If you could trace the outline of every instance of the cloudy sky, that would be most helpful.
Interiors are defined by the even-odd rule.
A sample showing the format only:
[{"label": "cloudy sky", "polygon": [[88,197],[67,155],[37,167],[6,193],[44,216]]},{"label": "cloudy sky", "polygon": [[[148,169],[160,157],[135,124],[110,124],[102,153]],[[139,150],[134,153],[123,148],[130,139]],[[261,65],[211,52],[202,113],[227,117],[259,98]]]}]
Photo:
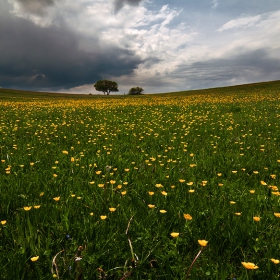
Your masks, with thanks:
[{"label": "cloudy sky", "polygon": [[141,86],[147,92],[162,92],[206,88],[280,79],[280,0],[124,0],[0,0],[0,87],[45,91],[85,93],[96,93],[92,84],[101,79],[109,79],[118,82],[120,93],[127,92],[132,86]]}]

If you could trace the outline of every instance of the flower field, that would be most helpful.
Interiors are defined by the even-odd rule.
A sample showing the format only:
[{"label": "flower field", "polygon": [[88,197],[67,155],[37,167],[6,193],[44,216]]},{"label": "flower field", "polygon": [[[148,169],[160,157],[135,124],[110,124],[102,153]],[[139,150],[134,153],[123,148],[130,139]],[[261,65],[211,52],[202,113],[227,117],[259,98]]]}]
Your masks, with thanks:
[{"label": "flower field", "polygon": [[280,269],[280,88],[279,84],[207,90],[191,94],[185,93],[136,96],[99,96],[75,98],[35,98],[31,96],[16,98],[4,98],[0,100],[1,122],[0,127],[0,249],[1,279],[226,279],[280,279]]}]

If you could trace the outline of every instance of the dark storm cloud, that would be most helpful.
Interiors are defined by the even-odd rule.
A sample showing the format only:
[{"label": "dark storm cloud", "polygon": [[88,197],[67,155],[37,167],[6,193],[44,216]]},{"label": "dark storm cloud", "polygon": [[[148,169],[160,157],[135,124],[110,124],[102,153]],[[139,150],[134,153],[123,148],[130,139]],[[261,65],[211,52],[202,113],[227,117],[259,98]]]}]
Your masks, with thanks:
[{"label": "dark storm cloud", "polygon": [[45,9],[55,4],[55,1],[53,0],[17,0],[17,1],[25,11],[33,14],[40,15],[42,15],[41,16],[45,14]]},{"label": "dark storm cloud", "polygon": [[140,2],[142,2],[142,0],[115,0],[115,13],[116,13],[123,8],[124,5],[126,4],[130,5],[135,6],[139,5]]},{"label": "dark storm cloud", "polygon": [[[102,44],[97,38],[93,39],[89,39],[73,32],[64,27],[50,26],[52,27],[42,28],[37,26],[27,20],[8,15],[1,14],[0,21],[0,36],[1,40],[0,45],[0,87],[7,87],[40,90],[48,89],[53,90],[66,89],[85,84],[90,84],[94,83],[98,80],[110,76],[118,77],[118,76],[131,74],[141,60],[130,52],[126,50],[119,48]],[[93,46],[91,50],[84,51],[80,47],[80,42],[85,41]]]},{"label": "dark storm cloud", "polygon": [[245,83],[252,82],[273,80],[279,79],[280,75],[280,59],[271,58],[268,54],[266,50],[262,49],[252,52],[248,52],[244,54],[222,59],[212,59],[207,61],[194,63],[190,66],[182,65],[171,75],[175,78],[184,78],[186,82],[185,86],[192,88],[202,88]]}]

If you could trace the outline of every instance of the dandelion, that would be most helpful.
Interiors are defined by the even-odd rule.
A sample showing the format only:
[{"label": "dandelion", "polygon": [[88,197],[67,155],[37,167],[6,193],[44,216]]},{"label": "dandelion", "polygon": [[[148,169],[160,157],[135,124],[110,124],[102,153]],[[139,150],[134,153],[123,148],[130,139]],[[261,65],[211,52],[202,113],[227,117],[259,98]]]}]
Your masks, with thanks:
[{"label": "dandelion", "polygon": [[113,212],[117,209],[115,208],[109,208],[110,213],[111,212]]},{"label": "dandelion", "polygon": [[189,214],[184,214],[184,218],[187,220],[192,220],[192,216]]},{"label": "dandelion", "polygon": [[233,205],[237,203],[234,201],[230,201],[230,205],[231,204]]},{"label": "dandelion", "polygon": [[209,241],[203,240],[198,240],[199,245],[203,247],[206,247],[208,242]]},{"label": "dandelion", "polygon": [[1,223],[1,225],[4,225],[8,222],[6,220],[2,220]]},{"label": "dandelion", "polygon": [[260,181],[261,185],[266,186],[268,184],[266,182],[262,181]]},{"label": "dandelion", "polygon": [[253,171],[253,174],[259,174],[259,171]]},{"label": "dandelion", "polygon": [[82,197],[78,196],[80,197],[77,197],[78,200],[82,199]]},{"label": "dandelion", "polygon": [[103,172],[101,171],[96,171],[95,173],[98,175],[99,175]]},{"label": "dandelion", "polygon": [[122,185],[118,185],[117,188],[120,189],[122,188]]},{"label": "dandelion", "polygon": [[168,211],[164,210],[160,210],[159,212],[163,214],[164,214]]},{"label": "dandelion", "polygon": [[91,184],[91,185],[95,183],[95,181],[92,181],[88,183]]},{"label": "dandelion", "polygon": [[33,206],[26,206],[22,208],[26,211],[30,211],[32,207]]},{"label": "dandelion", "polygon": [[110,180],[110,184],[112,184],[112,185],[116,183],[116,181],[114,180]]},{"label": "dandelion", "polygon": [[272,179],[276,179],[276,174],[271,174],[270,176]]},{"label": "dandelion", "polygon": [[275,216],[279,218],[280,218],[280,213],[274,213]]},{"label": "dandelion", "polygon": [[154,192],[150,191],[147,193],[151,196],[154,195]]},{"label": "dandelion", "polygon": [[152,209],[153,208],[156,206],[152,204],[148,204],[148,207]]},{"label": "dandelion", "polygon": [[249,192],[252,194],[256,193],[255,192],[255,190],[250,190]]},{"label": "dandelion", "polygon": [[219,188],[220,187],[224,186],[224,184],[222,183],[218,183]]},{"label": "dandelion", "polygon": [[62,150],[62,153],[68,155],[68,151],[64,150],[63,152]]},{"label": "dandelion", "polygon": [[222,176],[222,173],[217,173],[217,177],[218,175],[219,177]]},{"label": "dandelion", "polygon": [[280,192],[278,191],[274,192],[270,192],[274,195],[279,196],[280,194]]},{"label": "dandelion", "polygon": [[171,188],[174,189],[175,187],[175,185],[172,185]]},{"label": "dandelion", "polygon": [[76,195],[75,194],[71,194],[71,197],[75,197]]},{"label": "dandelion", "polygon": [[206,185],[208,181],[204,180],[205,181],[202,181],[201,185],[203,186],[207,186]]},{"label": "dandelion", "polygon": [[173,238],[177,238],[179,235],[179,233],[177,232],[173,232],[170,234]]},{"label": "dandelion", "polygon": [[125,168],[124,170],[125,172],[129,172],[130,169],[129,168]]},{"label": "dandelion", "polygon": [[98,187],[103,188],[105,184],[98,184]]},{"label": "dandelion", "polygon": [[194,193],[196,191],[193,189],[188,190],[189,193]]},{"label": "dandelion", "polygon": [[241,216],[242,212],[236,212],[235,215],[237,216]]},{"label": "dandelion", "polygon": [[275,264],[279,264],[280,262],[280,260],[272,258],[271,257],[271,261]]},{"label": "dandelion", "polygon": [[198,166],[195,164],[190,164],[191,169],[192,168]]},{"label": "dandelion", "polygon": [[32,262],[36,262],[39,258],[39,256],[34,256],[36,257],[32,257],[31,260]]},{"label": "dandelion", "polygon": [[53,200],[58,201],[60,200],[60,196],[58,197],[54,197]]},{"label": "dandelion", "polygon": [[34,162],[30,162],[30,166],[33,166],[34,164]]},{"label": "dandelion", "polygon": [[184,183],[186,181],[183,179],[179,179],[180,184],[181,183]]},{"label": "dandelion", "polygon": [[124,195],[122,196],[126,195],[127,191],[123,191],[122,193],[121,191],[121,195]]},{"label": "dandelion", "polygon": [[93,216],[95,214],[92,212],[91,211],[90,216]]},{"label": "dandelion", "polygon": [[53,174],[54,179],[55,178],[59,176],[57,174]]},{"label": "dandelion", "polygon": [[164,186],[161,184],[156,184],[155,186],[158,188],[162,188]]},{"label": "dandelion", "polygon": [[191,181],[191,182],[186,183],[188,184],[186,185],[191,186],[195,183]]},{"label": "dandelion", "polygon": [[160,192],[163,194],[161,195],[167,196],[167,192],[165,191]]},{"label": "dandelion", "polygon": [[253,219],[254,221],[259,222],[261,218],[258,216],[254,216]]},{"label": "dandelion", "polygon": [[103,220],[104,220],[108,217],[106,215],[102,215],[99,217]]},{"label": "dandelion", "polygon": [[75,158],[73,157],[71,157],[71,162],[75,162]]},{"label": "dandelion", "polygon": [[33,207],[36,209],[38,209],[42,206],[40,205],[35,205]]},{"label": "dandelion", "polygon": [[258,265],[257,267],[254,263],[248,262],[241,262],[243,266],[247,269],[252,270],[258,269]]}]

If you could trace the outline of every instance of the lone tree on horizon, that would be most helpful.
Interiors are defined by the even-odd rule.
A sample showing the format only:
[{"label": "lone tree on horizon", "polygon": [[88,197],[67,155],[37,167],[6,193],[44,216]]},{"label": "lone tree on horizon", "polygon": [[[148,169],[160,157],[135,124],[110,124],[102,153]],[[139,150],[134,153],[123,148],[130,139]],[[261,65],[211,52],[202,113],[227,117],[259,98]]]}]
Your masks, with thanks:
[{"label": "lone tree on horizon", "polygon": [[144,89],[141,87],[134,87],[130,89],[128,93],[130,95],[141,95],[143,93]]},{"label": "lone tree on horizon", "polygon": [[95,89],[104,93],[105,96],[105,94],[109,95],[111,91],[112,92],[118,92],[118,84],[116,82],[107,80],[98,80],[94,85]]}]

